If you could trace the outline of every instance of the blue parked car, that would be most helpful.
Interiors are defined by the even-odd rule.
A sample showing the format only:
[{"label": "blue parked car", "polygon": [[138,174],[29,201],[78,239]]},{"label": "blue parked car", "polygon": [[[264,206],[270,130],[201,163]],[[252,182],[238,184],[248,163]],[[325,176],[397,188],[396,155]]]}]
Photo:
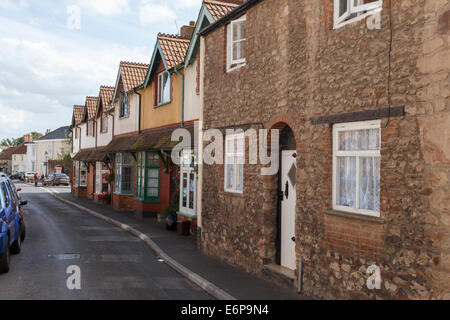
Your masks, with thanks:
[{"label": "blue parked car", "polygon": [[10,254],[20,254],[22,243],[25,238],[25,225],[21,207],[27,204],[27,201],[22,201],[17,193],[21,189],[17,189],[12,181],[8,178],[0,177],[0,274],[9,272]]}]

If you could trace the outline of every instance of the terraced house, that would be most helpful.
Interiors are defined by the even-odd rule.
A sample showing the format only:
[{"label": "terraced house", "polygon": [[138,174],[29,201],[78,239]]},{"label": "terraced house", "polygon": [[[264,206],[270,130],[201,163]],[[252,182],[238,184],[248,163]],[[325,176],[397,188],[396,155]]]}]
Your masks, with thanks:
[{"label": "terraced house", "polygon": [[113,167],[115,179],[112,202],[114,209],[119,210],[134,211],[134,200],[136,196],[136,187],[135,183],[136,171],[136,160],[133,154],[129,152],[129,147],[134,144],[139,135],[140,127],[140,119],[141,97],[135,89],[143,83],[148,69],[148,65],[144,64],[128,62],[121,62],[119,67],[118,74],[112,100],[110,112],[113,116],[112,131],[112,140],[104,149],[113,164]]},{"label": "terraced house", "polygon": [[[380,1],[326,0],[249,0],[200,31],[204,44],[204,90],[203,113],[204,129],[276,129],[280,131],[279,148],[270,150],[281,154],[279,175],[261,176],[261,164],[241,164],[237,161],[249,147],[243,134],[226,136],[225,165],[202,166],[202,250],[231,264],[291,287],[301,283],[304,294],[319,298],[450,298],[450,229],[448,215],[450,207],[448,170],[450,163],[450,115],[449,76],[450,71],[449,2],[429,0]],[[371,275],[380,282],[367,286],[367,280]]]}]

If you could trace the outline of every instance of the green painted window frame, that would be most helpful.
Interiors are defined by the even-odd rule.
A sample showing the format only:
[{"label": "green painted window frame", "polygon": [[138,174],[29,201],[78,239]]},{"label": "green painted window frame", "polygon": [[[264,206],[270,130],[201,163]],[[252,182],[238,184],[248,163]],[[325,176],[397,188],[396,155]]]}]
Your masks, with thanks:
[{"label": "green painted window frame", "polygon": [[[161,161],[159,156],[157,152],[139,152],[137,159],[137,192],[136,196],[138,201],[149,203],[160,203],[161,191]],[[152,197],[147,195],[148,189],[148,169],[158,169],[158,197]],[[150,154],[157,155],[158,159],[158,166],[150,163],[148,158]],[[144,173],[144,175],[141,174]]]}]

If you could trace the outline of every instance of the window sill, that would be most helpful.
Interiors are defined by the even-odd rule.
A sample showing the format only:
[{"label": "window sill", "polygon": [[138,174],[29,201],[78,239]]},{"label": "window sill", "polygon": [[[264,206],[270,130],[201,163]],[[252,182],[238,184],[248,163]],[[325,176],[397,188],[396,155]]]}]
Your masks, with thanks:
[{"label": "window sill", "polygon": [[161,203],[160,199],[156,200],[147,199],[143,198],[135,197],[137,198],[133,199],[139,202],[146,203],[156,204],[160,204]]},{"label": "window sill", "polygon": [[177,214],[190,219],[198,219],[198,216],[196,214],[186,213],[179,211],[181,212],[177,212]]},{"label": "window sill", "polygon": [[165,102],[158,105],[154,106],[154,110],[155,109],[165,106],[172,103],[171,102],[170,100],[169,102]]},{"label": "window sill", "polygon": [[130,117],[128,114],[127,116],[119,117],[119,121],[120,120],[126,119]]},{"label": "window sill", "polygon": [[120,196],[128,196],[126,197],[134,196],[134,194],[132,193],[114,193],[115,195]]},{"label": "window sill", "polygon": [[223,195],[235,197],[242,198],[244,197],[244,193],[238,192],[227,191],[223,191],[222,193]]},{"label": "window sill", "polygon": [[227,67],[227,73],[229,73],[236,70],[243,68],[247,67],[246,66],[246,63],[242,63],[240,64],[239,64],[235,66],[231,67],[232,66]]},{"label": "window sill", "polygon": [[346,218],[355,219],[382,224],[386,223],[385,219],[378,217],[361,214],[346,212],[334,210],[328,209],[330,210],[324,210],[324,214]]}]

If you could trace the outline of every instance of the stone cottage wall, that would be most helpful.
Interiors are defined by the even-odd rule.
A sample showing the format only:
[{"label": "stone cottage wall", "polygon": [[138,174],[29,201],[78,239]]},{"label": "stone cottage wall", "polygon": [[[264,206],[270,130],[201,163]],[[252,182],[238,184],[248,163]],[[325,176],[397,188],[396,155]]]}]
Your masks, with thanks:
[{"label": "stone cottage wall", "polygon": [[[332,124],[314,124],[313,117],[387,108],[388,58],[390,33],[388,9],[383,10],[380,30],[368,30],[365,19],[333,31],[333,0],[266,0],[247,11],[248,50],[246,67],[229,73],[225,72],[225,28],[220,28],[206,36],[204,127],[209,128],[260,121],[269,129],[283,118],[295,132],[298,152],[296,233],[297,239],[297,257],[305,257],[304,284],[305,293],[318,298],[409,298],[413,299],[450,298],[450,234],[449,229],[450,191],[450,109],[449,105],[450,41],[448,22],[450,3],[446,0],[393,0],[392,18],[393,32],[391,98],[393,106],[404,106],[405,116],[382,118],[381,219],[361,218],[332,211]],[[223,192],[224,166],[205,166],[204,170],[202,214],[203,218],[202,247],[205,252],[260,275],[262,264],[274,262],[276,227],[276,178],[259,176],[259,166],[245,166],[244,196],[233,196]],[[382,274],[382,290],[370,290],[366,288],[367,268],[372,265],[380,266]]]}]

